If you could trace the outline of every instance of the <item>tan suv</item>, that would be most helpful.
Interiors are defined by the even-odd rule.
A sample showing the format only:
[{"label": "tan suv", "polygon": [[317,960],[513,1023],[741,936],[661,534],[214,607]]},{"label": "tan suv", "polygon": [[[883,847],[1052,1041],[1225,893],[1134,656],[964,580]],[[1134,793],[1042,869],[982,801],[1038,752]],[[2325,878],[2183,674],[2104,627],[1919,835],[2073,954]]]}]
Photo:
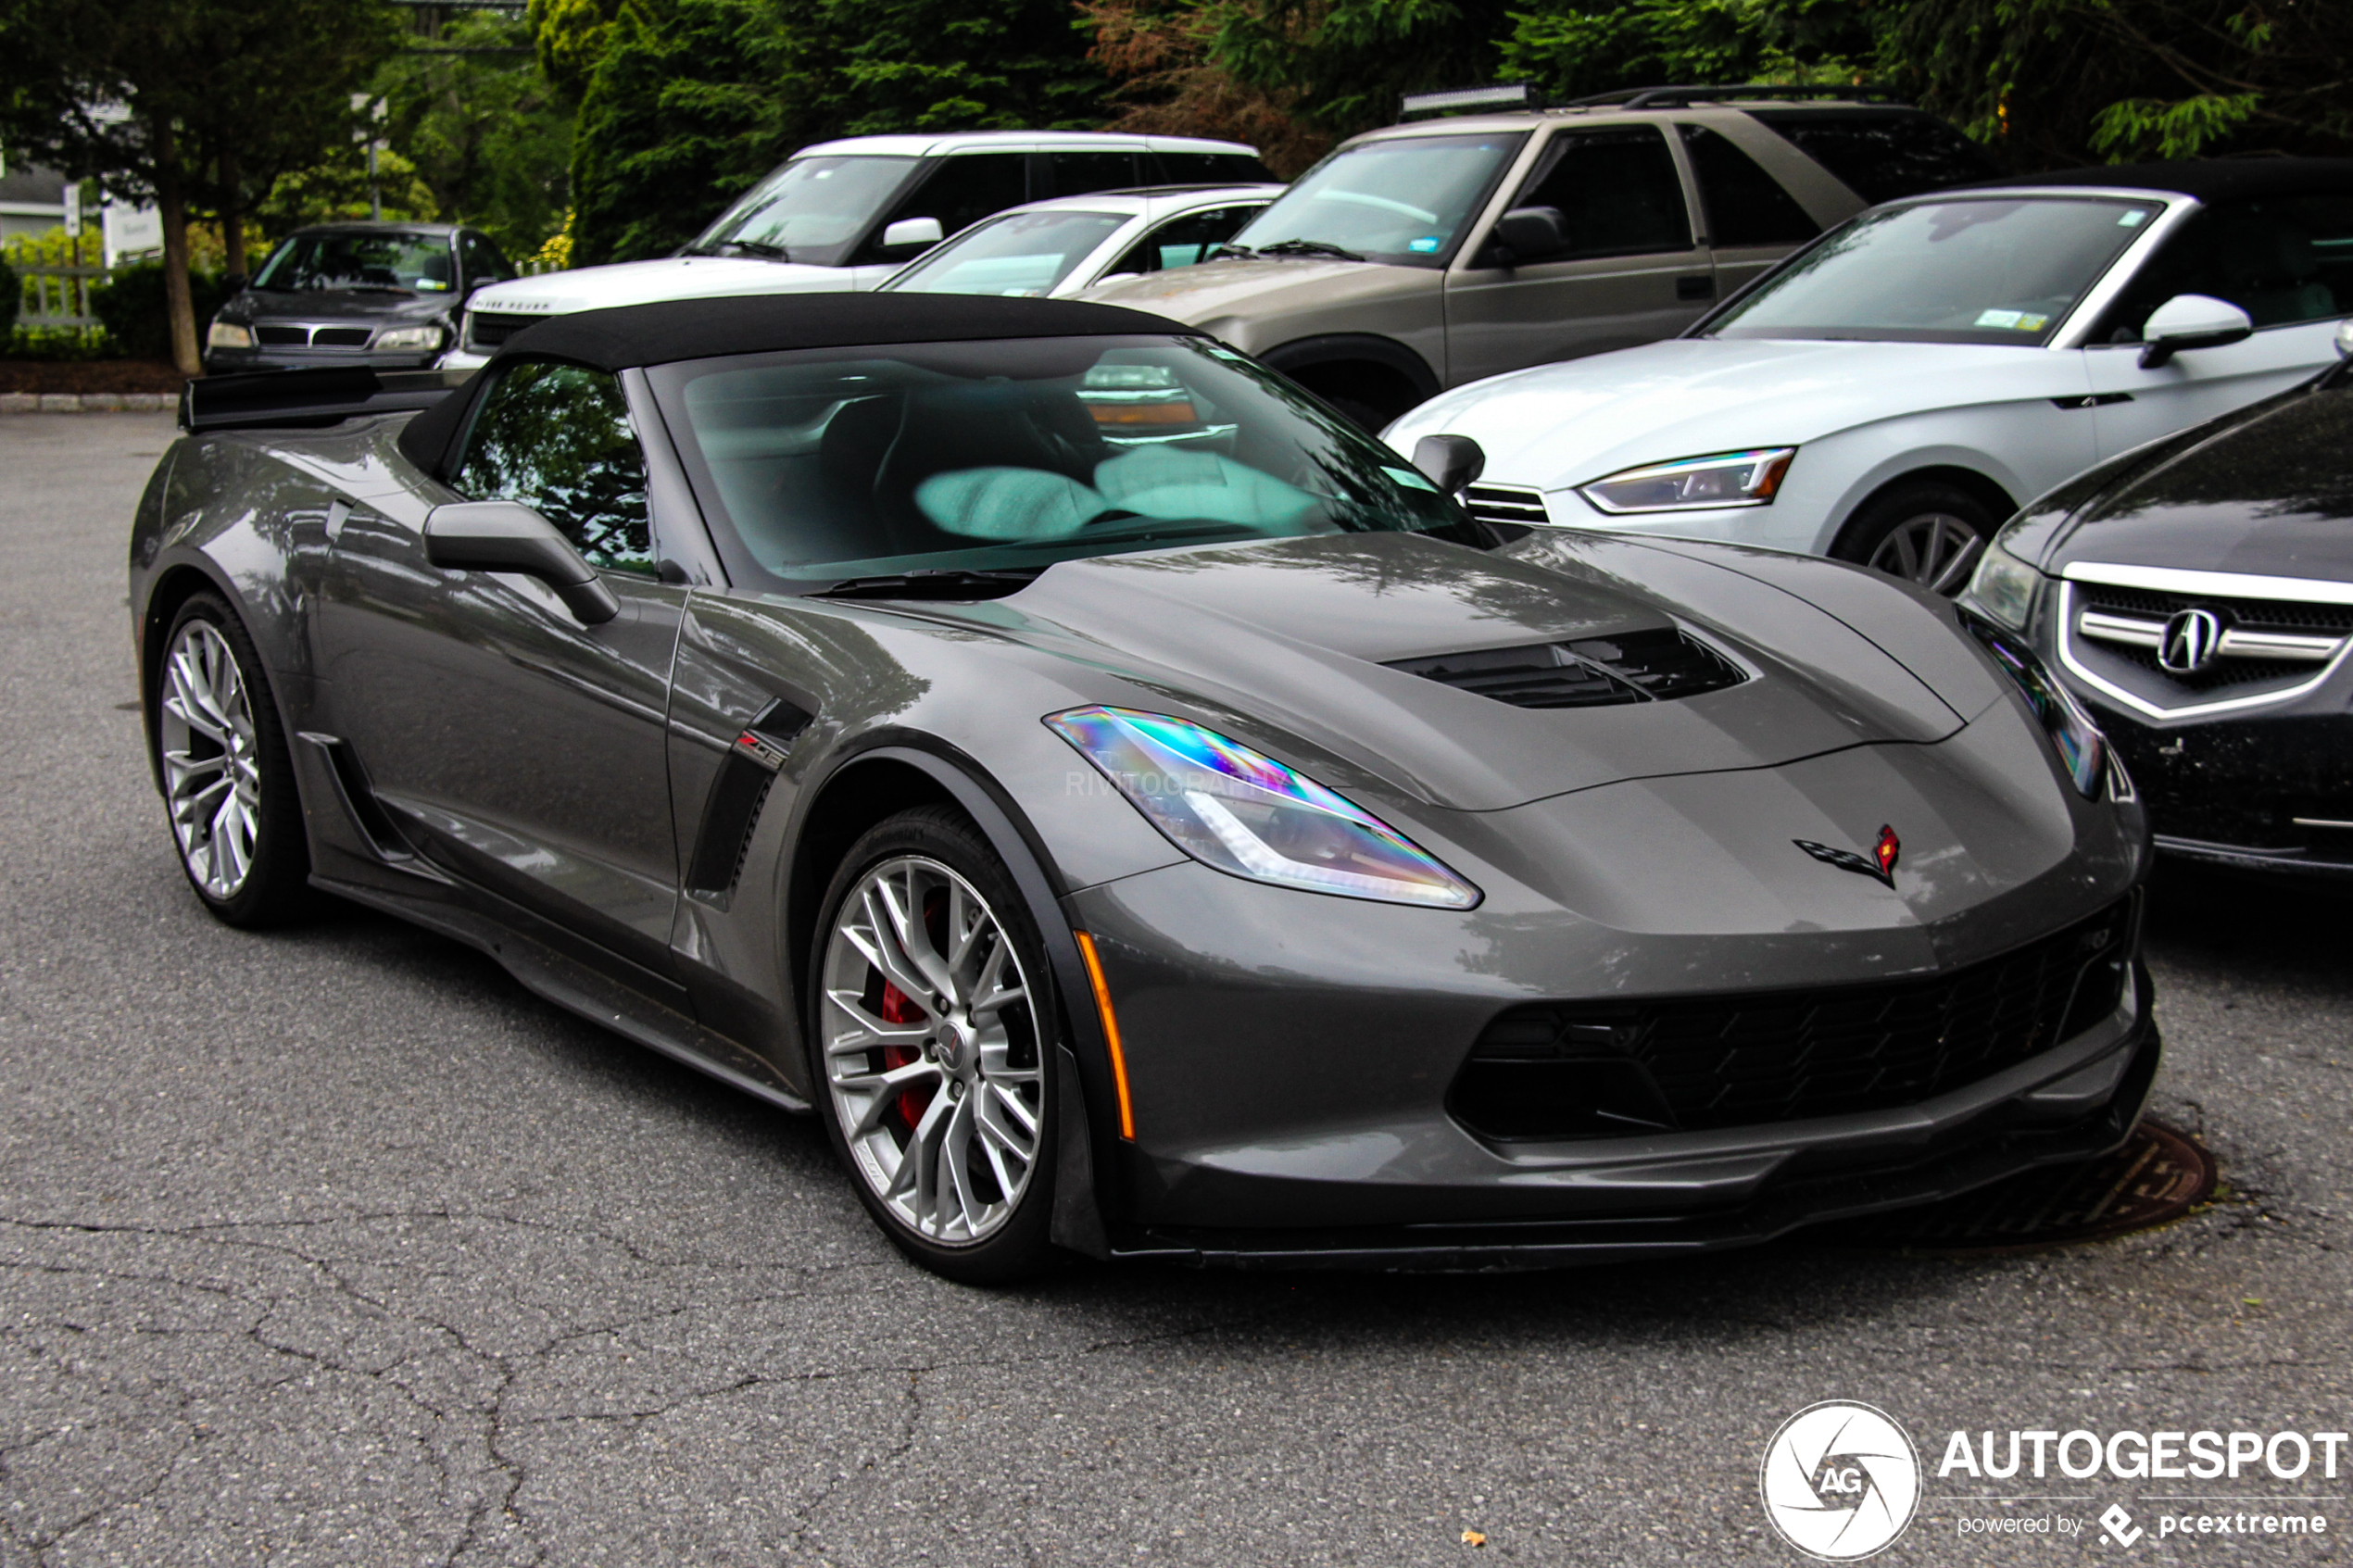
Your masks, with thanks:
[{"label": "tan suv", "polygon": [[[1995,175],[1983,152],[1943,120],[1863,91],[1824,100],[1821,89],[1652,89],[1564,106],[1403,123],[1353,138],[1311,169],[1230,241],[1222,260],[1094,289],[1087,295],[1196,324],[1278,369],[1375,430],[1441,389],[1502,372],[1667,338],[1798,245],[1875,203]],[[1442,110],[1522,91],[1507,88],[1428,95],[1405,105]]]}]

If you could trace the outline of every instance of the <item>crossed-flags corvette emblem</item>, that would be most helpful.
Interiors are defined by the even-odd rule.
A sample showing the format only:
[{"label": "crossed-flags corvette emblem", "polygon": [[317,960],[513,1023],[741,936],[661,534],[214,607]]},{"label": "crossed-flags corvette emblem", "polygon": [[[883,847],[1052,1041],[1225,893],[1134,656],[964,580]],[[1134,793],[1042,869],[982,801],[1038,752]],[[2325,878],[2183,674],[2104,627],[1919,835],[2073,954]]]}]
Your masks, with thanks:
[{"label": "crossed-flags corvette emblem", "polygon": [[1893,889],[1893,876],[1901,850],[1901,840],[1890,825],[1881,827],[1872,853],[1867,855],[1806,840],[1792,840],[1793,844],[1811,857],[1840,869],[1872,877]]}]

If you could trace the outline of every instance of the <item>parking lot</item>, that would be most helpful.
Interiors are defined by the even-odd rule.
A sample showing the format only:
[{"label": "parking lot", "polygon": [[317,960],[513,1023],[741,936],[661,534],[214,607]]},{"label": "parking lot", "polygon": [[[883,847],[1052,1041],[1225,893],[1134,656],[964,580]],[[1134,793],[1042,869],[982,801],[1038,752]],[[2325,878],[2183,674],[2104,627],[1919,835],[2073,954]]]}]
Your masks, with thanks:
[{"label": "parking lot", "polygon": [[[2058,1500],[1969,1502],[1999,1486],[1935,1473],[1953,1429],[2344,1431],[2353,1380],[2353,898],[2214,877],[2167,877],[2156,901],[2151,957],[2168,1052],[2153,1109],[2216,1150],[2225,1184],[2211,1207],[2166,1229],[2052,1253],[1949,1258],[1805,1240],[1690,1263],[1496,1277],[1224,1274],[1075,1262],[1044,1286],[995,1293],[959,1288],[902,1263],[860,1210],[812,1122],[787,1117],[544,1004],[470,949],[355,909],[268,937],[215,924],[185,888],[143,759],[123,605],[122,544],[137,491],[173,433],[165,416],[90,414],[0,420],[0,573],[11,911],[0,947],[0,1563],[1054,1563],[1793,1562],[1758,1505],[1758,1458],[1780,1421],[1818,1399],[1866,1399],[1907,1425],[1927,1464],[1920,1516],[1883,1562],[2041,1562],[2085,1552],[2155,1562],[2344,1562],[2353,1522],[2353,1461],[2295,1481],[2014,1483]],[[2314,1499],[2331,1531],[2307,1539],[2145,1537],[2119,1549],[2090,1522],[2112,1501],[2149,1522],[2164,1493]],[[1956,1538],[1957,1518],[2008,1513],[2076,1517],[2081,1533]]]}]

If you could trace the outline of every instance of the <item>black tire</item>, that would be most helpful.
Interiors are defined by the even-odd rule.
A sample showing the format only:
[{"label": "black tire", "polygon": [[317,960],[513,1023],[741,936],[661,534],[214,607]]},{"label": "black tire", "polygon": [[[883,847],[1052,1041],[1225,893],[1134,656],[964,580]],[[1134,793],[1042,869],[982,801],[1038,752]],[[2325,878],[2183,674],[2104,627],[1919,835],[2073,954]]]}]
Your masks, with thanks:
[{"label": "black tire", "polygon": [[[181,608],[167,631],[147,698],[157,773],[167,784],[166,805],[177,856],[192,888],[208,912],[227,924],[250,930],[284,923],[307,914],[314,900],[308,881],[310,866],[303,813],[283,722],[264,665],[240,618],[221,596],[207,591],[191,596]],[[176,723],[165,706],[173,685],[172,658],[193,627],[206,627],[226,646],[243,692],[250,734],[245,738],[253,797],[251,850],[233,885],[208,885],[178,825],[170,784],[174,771],[168,758],[168,733]]]},{"label": "black tire", "polygon": [[1981,499],[1958,486],[1939,481],[1926,480],[1901,483],[1867,501],[1844,527],[1831,553],[1836,558],[1882,571],[1949,597],[1960,592],[2001,521]]},{"label": "black tire", "polygon": [[[811,954],[805,1026],[813,1098],[850,1184],[879,1227],[908,1258],[943,1277],[972,1285],[1002,1285],[1036,1276],[1055,1260],[1051,1236],[1058,1117],[1055,1112],[1061,1011],[1042,941],[1010,872],[970,820],[950,807],[929,806],[900,812],[862,834],[843,859],[825,893]],[[880,1171],[872,1176],[852,1148],[845,1104],[828,1070],[828,1028],[846,1025],[827,999],[829,984],[845,976],[832,972],[837,923],[851,895],[884,869],[912,860],[943,866],[977,894],[1009,944],[1028,1003],[1001,1016],[1003,1037],[1013,1042],[1002,1059],[1035,1075],[1035,1152],[1007,1215],[976,1240],[946,1240],[926,1235],[877,1191]],[[917,1160],[918,1117],[901,1096],[890,1114],[905,1118],[890,1134],[903,1159]],[[963,997],[915,997],[924,1029],[958,1017]],[[969,1176],[1003,1197],[976,1131],[963,1162]],[[983,1079],[967,1079],[975,1116],[998,1088]],[[897,1063],[877,1046],[871,1058],[843,1071],[868,1073]],[[937,1088],[925,1091],[922,1112],[950,1088],[944,1072]],[[966,1047],[962,1060],[971,1061],[978,1033],[956,1036]],[[879,986],[883,972],[869,962],[861,972]],[[889,1019],[890,995],[884,992],[882,1016]],[[837,957],[852,965],[858,961],[845,949]],[[862,1135],[872,1149],[875,1129]],[[933,1060],[927,1038],[922,1060]],[[1012,1092],[1028,1095],[1026,1083]],[[934,918],[927,902],[922,918]]]}]

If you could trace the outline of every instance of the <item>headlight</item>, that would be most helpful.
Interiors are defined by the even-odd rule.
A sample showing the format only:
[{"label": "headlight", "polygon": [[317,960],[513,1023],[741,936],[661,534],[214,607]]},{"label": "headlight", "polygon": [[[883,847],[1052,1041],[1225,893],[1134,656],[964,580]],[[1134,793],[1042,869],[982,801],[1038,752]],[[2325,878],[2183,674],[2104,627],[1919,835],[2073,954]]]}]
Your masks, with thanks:
[{"label": "headlight", "polygon": [[374,339],[373,347],[379,350],[431,350],[440,348],[444,340],[444,329],[438,325],[387,329],[379,332]]},{"label": "headlight", "polygon": [[1624,470],[1579,487],[1579,494],[1603,512],[1612,515],[1768,505],[1771,502],[1794,456],[1796,447],[1736,452],[1681,459]]},{"label": "headlight", "polygon": [[1476,907],[1482,895],[1406,838],[1334,792],[1271,759],[1197,724],[1145,712],[1095,705],[1051,716],[1043,721],[1089,759],[1164,834],[1192,858],[1230,874],[1283,886],[1367,899],[1454,909]]},{"label": "headlight", "polygon": [[2028,627],[2042,582],[2041,572],[1994,545],[1987,547],[1966,591],[1963,601],[1992,619],[2013,629],[2023,631]]},{"label": "headlight", "polygon": [[2096,799],[2109,770],[2108,747],[2103,734],[2069,691],[2064,688],[2025,645],[1974,615],[1963,615],[1963,621],[2024,695],[2079,793],[2088,799]]},{"label": "headlight", "polygon": [[216,320],[208,328],[207,345],[211,348],[248,349],[254,347],[254,339],[251,330],[246,326]]}]

